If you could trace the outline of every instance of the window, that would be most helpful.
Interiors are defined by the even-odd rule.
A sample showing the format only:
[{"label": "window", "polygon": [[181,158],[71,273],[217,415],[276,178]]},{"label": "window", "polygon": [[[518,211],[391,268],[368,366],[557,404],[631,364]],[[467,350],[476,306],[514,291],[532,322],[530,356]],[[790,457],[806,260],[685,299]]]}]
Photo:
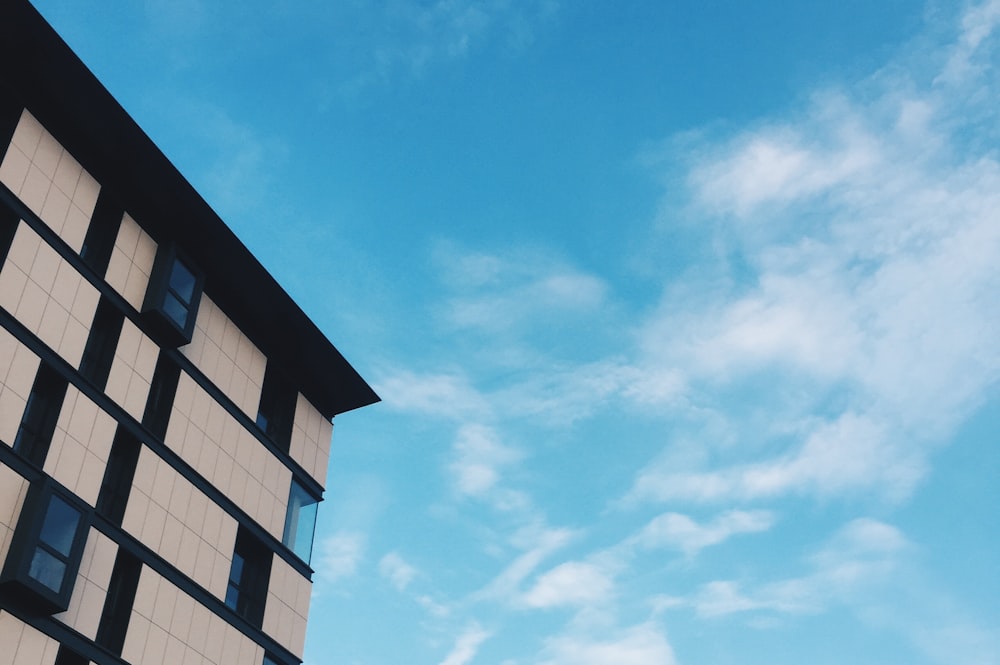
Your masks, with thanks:
[{"label": "window", "polygon": [[161,350],[156,364],[144,413],[142,423],[158,437],[162,440],[165,436],[179,379],[180,369],[177,365],[165,352]]},{"label": "window", "polygon": [[113,441],[96,508],[97,512],[117,526],[121,526],[133,481],[141,446],[138,440],[119,426]]},{"label": "window", "polygon": [[114,564],[107,594],[101,616],[95,641],[117,655],[121,655],[142,567],[141,563],[135,556],[119,547]]},{"label": "window", "polygon": [[46,613],[53,613],[67,609],[84,548],[89,515],[83,506],[57,488],[53,481],[46,479],[31,485],[12,540],[7,562],[0,577],[3,583],[17,586],[27,602]]},{"label": "window", "polygon": [[99,276],[104,277],[107,271],[124,214],[124,210],[117,202],[112,199],[108,188],[104,187],[100,191],[93,215],[86,234],[80,254],[84,262],[96,272]]},{"label": "window", "polygon": [[288,504],[282,542],[307,564],[310,562],[319,499],[315,498],[293,479]]},{"label": "window", "polygon": [[260,628],[262,624],[270,574],[272,555],[270,550],[241,526],[238,530],[234,551],[225,600],[226,605],[235,611],[255,627]]},{"label": "window", "polygon": [[155,260],[142,312],[147,315],[154,329],[165,343],[176,346],[190,342],[194,327],[196,315],[204,280],[203,274],[171,244],[162,245]]},{"label": "window", "polygon": [[272,363],[268,363],[264,378],[262,391],[256,423],[281,450],[287,453],[289,449],[297,396],[295,391],[286,383]]},{"label": "window", "polygon": [[120,337],[124,318],[123,314],[106,298],[101,298],[97,308],[80,366],[80,373],[102,390],[105,388],[114,358],[114,354]]},{"label": "window", "polygon": [[14,443],[13,448],[29,461],[39,467],[43,466],[56,426],[58,417],[67,388],[67,381],[58,374],[48,365],[42,361],[38,369]]}]

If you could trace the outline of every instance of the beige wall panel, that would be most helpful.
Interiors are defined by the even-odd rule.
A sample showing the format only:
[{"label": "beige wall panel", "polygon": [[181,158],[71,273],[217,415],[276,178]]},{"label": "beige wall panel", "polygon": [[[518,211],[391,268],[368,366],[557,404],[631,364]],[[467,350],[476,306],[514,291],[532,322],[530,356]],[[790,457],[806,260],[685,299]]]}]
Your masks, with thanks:
[{"label": "beige wall panel", "polygon": [[58,651],[59,643],[55,640],[26,624],[7,612],[0,611],[0,665],[53,665]]},{"label": "beige wall panel", "polygon": [[92,506],[96,504],[116,428],[116,421],[77,389],[69,385],[45,462],[45,471]]},{"label": "beige wall panel", "polygon": [[0,328],[0,440],[9,446],[13,444],[40,361],[38,357],[3,328]]},{"label": "beige wall panel", "polygon": [[178,588],[147,567],[143,567],[121,658],[134,665],[171,665],[193,663],[200,665],[250,665],[262,663],[264,652],[261,647]]},{"label": "beige wall panel", "polygon": [[144,447],[140,452],[132,488],[122,525],[125,530],[133,535],[185,575],[220,599],[224,600],[237,529],[236,521],[148,448]]},{"label": "beige wall panel", "polygon": [[160,348],[147,336],[129,319],[125,318],[105,390],[106,394],[135,418],[141,421]]},{"label": "beige wall panel", "polygon": [[289,454],[297,462],[316,480],[321,484],[325,484],[332,433],[332,423],[326,419],[322,415],[303,395],[299,394],[297,401]]},{"label": "beige wall panel", "polygon": [[113,541],[95,529],[91,528],[82,558],[80,568],[69,607],[65,612],[55,615],[62,622],[91,639],[95,639],[109,584],[118,547]]},{"label": "beige wall panel", "polygon": [[80,252],[101,186],[82,167],[28,112],[24,110],[0,169],[0,181],[6,185],[75,251]]},{"label": "beige wall panel", "polygon": [[201,475],[226,495],[253,519],[277,538],[281,540],[292,473],[250,433],[187,374],[182,371],[166,436],[164,441]]},{"label": "beige wall panel", "polygon": [[105,277],[106,281],[137,311],[141,310],[157,249],[157,245],[130,215],[124,214]]},{"label": "beige wall panel", "polygon": [[250,418],[255,420],[259,404],[266,361],[262,353],[215,304],[209,297],[203,296],[200,304],[191,343],[181,349],[187,358]]},{"label": "beige wall panel", "polygon": [[27,328],[74,366],[79,364],[99,297],[99,292],[65,261],[26,224],[21,223],[18,227],[6,261],[0,274],[0,305],[16,316]]},{"label": "beige wall panel", "polygon": [[0,562],[5,561],[10,545],[11,539],[19,517],[28,486],[28,482],[12,469],[0,463]]},{"label": "beige wall panel", "polygon": [[301,575],[279,557],[274,557],[268,589],[268,594],[262,628],[269,635],[301,659],[304,649],[305,631],[311,585],[310,581]]}]

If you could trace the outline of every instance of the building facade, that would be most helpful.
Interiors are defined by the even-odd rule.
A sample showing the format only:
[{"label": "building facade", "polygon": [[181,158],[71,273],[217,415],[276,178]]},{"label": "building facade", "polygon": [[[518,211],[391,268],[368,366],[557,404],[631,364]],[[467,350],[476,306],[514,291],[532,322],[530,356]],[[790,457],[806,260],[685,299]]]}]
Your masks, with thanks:
[{"label": "building facade", "polygon": [[379,398],[38,14],[25,0],[6,0],[0,4],[0,665],[294,665],[302,661],[312,573],[309,563],[317,506],[322,497],[334,415],[376,402]]}]

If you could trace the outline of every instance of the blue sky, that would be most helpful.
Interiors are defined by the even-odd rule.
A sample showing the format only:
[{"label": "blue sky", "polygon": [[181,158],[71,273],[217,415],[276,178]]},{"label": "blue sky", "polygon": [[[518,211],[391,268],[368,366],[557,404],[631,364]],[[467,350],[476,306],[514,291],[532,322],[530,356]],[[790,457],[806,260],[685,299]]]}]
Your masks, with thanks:
[{"label": "blue sky", "polygon": [[313,560],[317,572],[306,658],[307,665],[1000,664],[1000,267],[1000,2],[595,2],[480,0],[39,2],[41,10],[146,131],[381,394],[383,404],[339,417]]}]

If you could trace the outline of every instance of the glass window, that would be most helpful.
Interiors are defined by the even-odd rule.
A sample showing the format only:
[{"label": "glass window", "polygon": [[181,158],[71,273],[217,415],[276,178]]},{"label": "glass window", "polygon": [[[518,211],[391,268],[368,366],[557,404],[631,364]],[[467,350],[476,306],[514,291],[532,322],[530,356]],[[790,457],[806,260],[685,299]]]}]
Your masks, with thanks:
[{"label": "glass window", "polygon": [[81,362],[80,367],[80,373],[91,381],[99,388],[103,390],[106,385],[114,358],[114,354],[119,341],[123,324],[124,316],[107,298],[102,297],[98,305]]},{"label": "glass window", "polygon": [[32,484],[25,499],[0,579],[4,585],[10,584],[17,587],[16,594],[29,604],[47,613],[53,613],[67,609],[82,556],[90,514],[69,496],[62,493],[54,482],[44,478]]},{"label": "glass window", "polygon": [[44,585],[57,594],[61,591],[75,538],[82,516],[81,512],[57,495],[52,494],[41,527],[37,545],[33,554],[28,573],[29,577]]},{"label": "glass window", "polygon": [[44,362],[39,366],[14,443],[13,448],[29,461],[40,467],[44,465],[45,460],[57,422],[67,388],[67,381]]},{"label": "glass window", "polygon": [[142,564],[137,557],[119,546],[115,561],[95,640],[99,644],[117,655],[121,654],[134,603],[142,568]]},{"label": "glass window", "polygon": [[291,486],[284,529],[283,543],[305,562],[310,562],[318,505],[319,501],[293,479]]},{"label": "glass window", "polygon": [[166,242],[158,250],[143,306],[143,310],[162,344],[175,347],[190,342],[205,276],[186,259],[182,257],[176,246]]},{"label": "glass window", "polygon": [[237,534],[225,600],[225,604],[253,625],[260,628],[262,624],[272,561],[272,552],[246,529],[241,526]]},{"label": "glass window", "polygon": [[139,441],[120,426],[119,426],[112,444],[96,507],[97,512],[117,526],[121,526],[133,481],[141,447]]},{"label": "glass window", "polygon": [[297,394],[282,377],[273,363],[269,362],[266,368],[256,422],[257,426],[284,452],[288,452],[289,448],[296,404]]},{"label": "glass window", "polygon": [[82,260],[93,269],[99,276],[104,277],[107,271],[124,214],[123,208],[114,200],[108,187],[102,187],[80,252]]}]

